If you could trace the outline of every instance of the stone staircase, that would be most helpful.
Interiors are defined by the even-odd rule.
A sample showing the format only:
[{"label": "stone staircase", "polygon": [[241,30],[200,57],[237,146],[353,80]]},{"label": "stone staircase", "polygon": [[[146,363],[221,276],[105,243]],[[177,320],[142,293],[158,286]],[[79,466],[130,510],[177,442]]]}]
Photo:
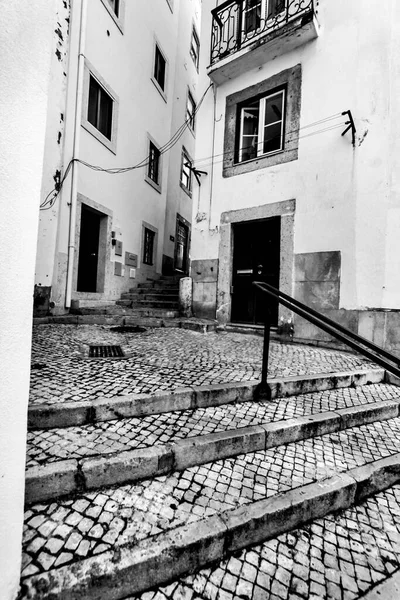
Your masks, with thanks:
[{"label": "stone staircase", "polygon": [[[135,394],[59,404],[34,405],[29,410],[26,501],[21,599],[120,599],[142,594],[144,599],[173,597],[179,583],[173,583],[164,594],[145,594],[146,590],[172,582],[213,565],[217,570],[244,549],[271,540],[339,510],[345,511],[400,481],[400,457],[398,443],[400,432],[400,388],[385,382],[388,378],[382,369],[366,369],[351,372],[271,379],[272,400],[266,403],[255,398],[257,382],[186,388],[152,394]],[[270,595],[265,587],[259,598],[290,597],[283,594]],[[297,598],[314,597],[309,583],[308,589]],[[256,598],[252,595],[233,594],[232,598]],[[344,594],[342,583],[339,598],[359,597]],[[136,295],[149,295],[150,285]],[[221,588],[220,598],[228,598],[226,588]],[[178,593],[176,598],[195,597]]]},{"label": "stone staircase", "polygon": [[121,299],[116,302],[116,305],[131,309],[132,314],[145,317],[164,318],[175,318],[179,316],[179,276],[161,276],[160,279],[141,283],[135,288],[131,288],[130,291],[122,294]]}]

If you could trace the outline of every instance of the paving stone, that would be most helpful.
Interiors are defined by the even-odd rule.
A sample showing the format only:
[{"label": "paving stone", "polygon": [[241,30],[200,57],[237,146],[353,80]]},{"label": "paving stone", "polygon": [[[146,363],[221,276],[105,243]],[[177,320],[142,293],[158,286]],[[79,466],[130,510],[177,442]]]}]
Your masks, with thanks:
[{"label": "paving stone", "polygon": [[[124,450],[140,449],[208,433],[215,433],[238,427],[254,426],[259,424],[306,416],[321,412],[327,412],[347,407],[366,405],[376,402],[377,398],[388,399],[400,399],[400,388],[383,384],[373,384],[366,386],[326,391],[267,402],[247,402],[191,411],[176,412],[149,416],[142,419],[135,418],[109,421],[81,427],[73,427],[51,430],[55,443],[47,446],[47,431],[32,431],[28,433],[27,467],[55,461],[65,458],[78,458],[92,455],[114,453]],[[87,504],[83,503],[76,509],[82,513],[86,512]],[[224,483],[220,480],[220,491],[225,492]],[[65,446],[66,450],[60,451],[61,446]],[[327,464],[331,457],[326,457]],[[120,437],[115,441],[116,434]],[[297,476],[295,471],[291,476]]]},{"label": "paving stone", "polygon": [[[128,393],[145,393],[184,386],[217,384],[232,381],[248,381],[260,378],[262,337],[228,332],[203,334],[183,329],[150,329],[143,333],[119,334],[104,325],[40,325],[33,327],[32,363],[40,363],[44,368],[32,370],[30,403],[58,403],[68,401],[79,401],[88,397],[88,393],[95,397],[111,397]],[[353,354],[326,349],[297,345],[287,345],[271,342],[270,377],[344,371],[371,365],[368,361]],[[89,343],[119,344],[131,356],[121,361],[89,360],[82,358],[82,348],[88,349]]]},{"label": "paving stone", "polygon": [[[388,578],[393,569],[400,569],[400,549],[395,550],[391,545],[389,531],[400,531],[400,485],[396,485],[359,505],[337,514],[329,515],[299,529],[244,551],[234,557],[222,561],[211,569],[204,569],[193,575],[180,579],[181,584],[196,592],[198,600],[209,600],[205,584],[195,586],[195,582],[206,581],[212,578],[214,572],[218,572],[218,578],[224,572],[219,598],[262,600],[352,600],[360,597],[379,581]],[[310,555],[315,538],[310,531],[315,524],[321,529],[323,539],[328,534],[335,551],[334,559],[339,562],[339,552],[344,542],[354,534],[364,541],[373,542],[373,553],[367,552],[362,544],[350,545],[351,560],[354,567],[354,575],[344,574],[340,569],[332,569],[324,563],[324,571],[315,570],[310,560],[310,573],[303,567],[304,579],[295,575],[303,565],[304,557]],[[250,593],[247,580],[240,574],[238,578],[231,575],[231,571],[239,571],[239,563],[243,566],[248,563],[247,556],[250,552],[259,556],[256,581]],[[284,582],[279,573],[279,568],[272,572],[270,564],[279,564],[281,553],[285,547],[291,551],[294,563],[292,577]],[[378,557],[383,559],[385,555],[390,557],[390,566],[385,568],[384,574],[374,571],[371,567]],[[362,571],[357,571],[357,561],[361,556],[365,564]],[[145,594],[130,598],[130,600],[146,600]],[[167,597],[173,600],[180,600],[176,592]],[[371,573],[371,582],[364,581],[367,573]],[[375,515],[370,521],[369,515],[372,510]],[[230,583],[224,587],[225,580]],[[351,523],[351,529],[346,526]]]}]

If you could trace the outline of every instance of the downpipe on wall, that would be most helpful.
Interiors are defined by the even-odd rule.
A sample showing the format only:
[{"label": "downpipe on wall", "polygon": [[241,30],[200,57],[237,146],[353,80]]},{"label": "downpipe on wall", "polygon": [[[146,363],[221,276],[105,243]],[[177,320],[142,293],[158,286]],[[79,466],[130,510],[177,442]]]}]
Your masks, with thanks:
[{"label": "downpipe on wall", "polygon": [[77,196],[79,167],[79,163],[73,159],[78,159],[80,140],[81,119],[82,109],[83,87],[85,55],[87,10],[87,0],[81,0],[81,8],[79,34],[78,65],[75,110],[73,149],[72,180],[71,187],[70,210],[68,241],[68,254],[67,271],[66,292],[65,307],[70,308],[71,304],[73,277],[73,270],[75,255],[75,234],[76,226]]}]

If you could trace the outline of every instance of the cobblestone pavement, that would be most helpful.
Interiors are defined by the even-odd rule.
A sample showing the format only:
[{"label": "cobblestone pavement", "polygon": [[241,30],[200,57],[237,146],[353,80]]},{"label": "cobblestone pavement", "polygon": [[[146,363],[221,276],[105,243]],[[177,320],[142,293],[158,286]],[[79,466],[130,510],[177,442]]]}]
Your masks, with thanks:
[{"label": "cobblestone pavement", "polygon": [[86,426],[28,432],[27,467],[64,459],[110,453],[168,443],[178,439],[263,423],[288,419],[307,415],[396,398],[400,398],[400,388],[384,384],[375,384],[354,388],[346,388],[321,392],[267,402],[248,402],[188,411],[167,413],[140,418],[131,418],[102,422]]},{"label": "cobblestone pavement", "polygon": [[[103,552],[113,546],[142,539],[185,523],[189,523],[219,512],[268,497],[396,453],[400,431],[400,417],[278,447],[267,451],[252,453],[191,468],[184,471],[134,484],[84,494],[74,499],[34,505],[26,511],[23,544],[24,548],[22,572],[23,577]],[[279,600],[288,597],[291,574],[282,571],[286,564],[285,551],[281,551],[278,565],[270,574],[272,590],[284,584],[286,596],[276,595]],[[319,556],[323,550],[312,539],[309,543]],[[349,549],[343,545],[343,560],[348,560]],[[308,566],[313,574],[321,567]],[[308,571],[305,579],[308,583],[311,576]],[[308,565],[299,560],[299,565],[303,567]],[[317,576],[315,583],[322,585]],[[180,598],[177,591],[173,598]],[[350,565],[345,573],[352,571]],[[340,552],[335,546],[332,551]]]},{"label": "cobblestone pavement", "polygon": [[[150,329],[142,333],[123,334],[114,332],[110,326],[88,325],[42,325],[34,327],[33,336],[30,403],[56,403],[66,401],[77,401],[95,397],[110,397],[131,393],[148,393],[185,386],[213,384],[260,379],[262,344],[262,336],[231,333],[212,333],[204,334],[182,329]],[[286,345],[272,342],[270,357],[270,377],[344,371],[366,367],[371,368],[370,362],[356,355],[339,351],[298,345]],[[87,359],[89,344],[101,344],[120,345],[129,357],[122,359]]]},{"label": "cobblestone pavement", "polygon": [[[133,597],[128,600],[323,600],[352,600],[360,597],[375,585],[384,580],[400,568],[400,484],[371,498],[363,504],[313,522],[308,525],[246,550],[210,568],[202,570],[195,575],[180,579],[165,587]],[[381,600],[389,600],[386,596]]]}]

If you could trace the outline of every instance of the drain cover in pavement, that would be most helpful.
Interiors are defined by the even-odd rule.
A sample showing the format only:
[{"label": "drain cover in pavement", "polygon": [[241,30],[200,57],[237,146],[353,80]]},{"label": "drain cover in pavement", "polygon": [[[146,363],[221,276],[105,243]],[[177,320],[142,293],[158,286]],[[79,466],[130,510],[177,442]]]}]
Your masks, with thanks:
[{"label": "drain cover in pavement", "polygon": [[117,345],[116,346],[98,345],[90,345],[89,350],[89,358],[115,358],[124,356],[121,346]]}]

